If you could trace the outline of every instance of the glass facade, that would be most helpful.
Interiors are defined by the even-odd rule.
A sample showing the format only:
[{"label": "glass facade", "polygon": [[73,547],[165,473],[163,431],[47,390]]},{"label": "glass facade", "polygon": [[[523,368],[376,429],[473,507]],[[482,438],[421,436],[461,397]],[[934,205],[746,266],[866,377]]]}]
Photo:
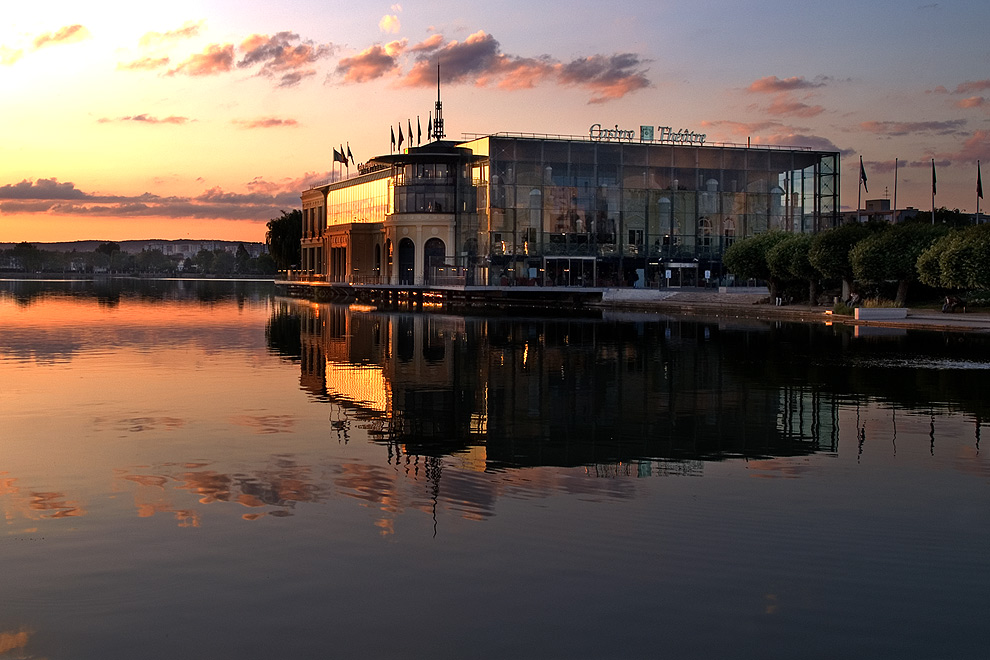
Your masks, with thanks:
[{"label": "glass facade", "polygon": [[391,174],[387,169],[361,177],[357,180],[349,180],[329,185],[327,192],[327,226],[333,226],[351,223],[363,223],[384,222],[386,216],[392,213]]},{"label": "glass facade", "polygon": [[800,233],[821,231],[838,223],[838,153],[806,150],[551,140],[492,136],[464,145],[489,154],[487,173],[477,168],[478,178],[490,180],[486,207],[480,209],[489,228],[488,241],[492,255],[539,255],[652,257],[673,260],[716,258],[736,239],[776,229]]}]

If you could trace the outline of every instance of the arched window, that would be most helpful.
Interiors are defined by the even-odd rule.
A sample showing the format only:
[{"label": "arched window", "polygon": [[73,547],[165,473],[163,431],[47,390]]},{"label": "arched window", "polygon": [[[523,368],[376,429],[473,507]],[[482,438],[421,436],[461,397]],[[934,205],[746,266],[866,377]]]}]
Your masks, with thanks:
[{"label": "arched window", "polygon": [[735,220],[731,217],[727,217],[723,223],[724,241],[724,247],[726,248],[734,243],[736,236],[736,227]]},{"label": "arched window", "polygon": [[700,217],[698,223],[699,245],[703,247],[710,247],[712,239],[712,223],[710,219],[706,217]]}]

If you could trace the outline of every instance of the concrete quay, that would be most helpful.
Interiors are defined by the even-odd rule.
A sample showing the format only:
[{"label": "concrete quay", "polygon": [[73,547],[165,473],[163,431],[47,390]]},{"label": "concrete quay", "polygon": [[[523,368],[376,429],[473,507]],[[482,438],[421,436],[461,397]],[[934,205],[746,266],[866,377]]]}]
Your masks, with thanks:
[{"label": "concrete quay", "polygon": [[777,306],[766,303],[769,294],[765,288],[740,288],[730,289],[665,289],[659,290],[605,289],[601,301],[590,305],[606,309],[643,312],[688,314],[712,317],[727,316],[802,322],[824,322],[839,323],[853,326],[981,333],[990,333],[990,313],[984,311],[944,313],[937,309],[908,308],[905,318],[857,320],[853,317],[833,314],[828,306],[792,305]]}]

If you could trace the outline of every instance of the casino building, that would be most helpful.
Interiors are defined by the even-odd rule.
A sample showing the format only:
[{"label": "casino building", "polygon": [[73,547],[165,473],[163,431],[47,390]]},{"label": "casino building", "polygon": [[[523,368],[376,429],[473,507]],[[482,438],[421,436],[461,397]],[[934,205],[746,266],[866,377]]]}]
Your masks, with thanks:
[{"label": "casino building", "polygon": [[736,240],[771,230],[805,233],[819,232],[839,224],[839,153],[801,148],[709,144],[705,135],[664,127],[642,126],[637,131],[593,125],[585,137],[501,133],[471,136],[461,141],[445,140],[440,120],[425,144],[374,158],[359,167],[358,175],[303,191],[302,271],[293,274],[299,280],[345,284],[615,287],[693,286],[723,280],[722,253]]}]

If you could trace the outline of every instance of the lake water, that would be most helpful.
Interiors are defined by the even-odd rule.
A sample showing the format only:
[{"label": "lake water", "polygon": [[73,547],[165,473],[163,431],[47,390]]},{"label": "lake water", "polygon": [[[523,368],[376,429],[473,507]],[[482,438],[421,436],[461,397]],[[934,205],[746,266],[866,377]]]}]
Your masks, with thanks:
[{"label": "lake water", "polygon": [[849,326],[606,314],[604,318],[464,317],[436,312],[387,313],[280,298],[270,282],[116,281],[110,282],[0,282],[0,658],[838,658],[984,658],[990,602],[990,462],[980,440],[990,417],[990,344],[984,337],[935,333],[857,335]]}]

